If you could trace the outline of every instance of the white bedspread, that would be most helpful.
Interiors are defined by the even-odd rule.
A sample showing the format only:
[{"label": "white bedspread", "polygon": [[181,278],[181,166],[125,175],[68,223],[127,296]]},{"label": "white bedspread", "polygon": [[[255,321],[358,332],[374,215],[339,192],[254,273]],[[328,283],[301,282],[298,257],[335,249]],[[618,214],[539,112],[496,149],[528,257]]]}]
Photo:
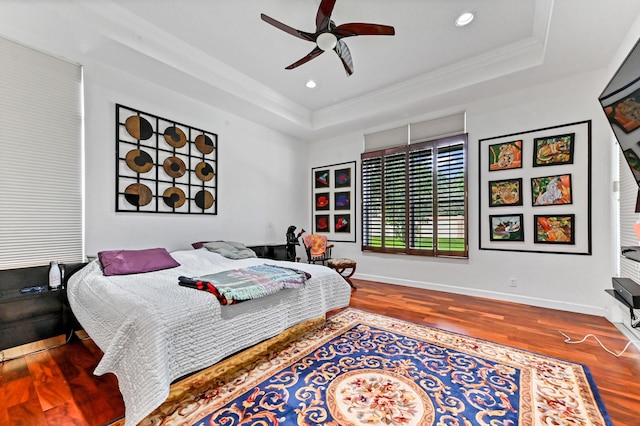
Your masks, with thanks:
[{"label": "white bedspread", "polygon": [[125,276],[103,276],[98,261],[93,262],[70,278],[67,291],[72,310],[84,329],[105,354],[93,373],[100,375],[110,372],[116,374],[125,405],[126,425],[135,425],[167,399],[171,382],[187,374],[209,366],[236,352],[271,337],[300,322],[322,316],[328,311],[347,306],[350,300],[350,287],[340,275],[327,267],[295,262],[296,268],[309,272],[312,276],[303,289],[286,289],[265,297],[229,306],[221,306],[212,294],[178,285],[178,276],[197,276],[264,263],[292,266],[292,263],[258,259],[230,260],[204,249],[172,252],[171,254],[182,266],[173,269]]}]

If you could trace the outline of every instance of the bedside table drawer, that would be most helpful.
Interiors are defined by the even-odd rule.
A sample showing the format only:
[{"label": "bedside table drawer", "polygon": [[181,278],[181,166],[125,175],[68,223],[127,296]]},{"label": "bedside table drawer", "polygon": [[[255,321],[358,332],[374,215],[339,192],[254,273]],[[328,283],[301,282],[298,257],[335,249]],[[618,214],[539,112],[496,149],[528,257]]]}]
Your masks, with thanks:
[{"label": "bedside table drawer", "polygon": [[0,303],[0,324],[55,313],[59,313],[62,309],[62,305],[57,292],[47,292],[37,294],[31,294],[19,295],[11,299],[11,303]]}]

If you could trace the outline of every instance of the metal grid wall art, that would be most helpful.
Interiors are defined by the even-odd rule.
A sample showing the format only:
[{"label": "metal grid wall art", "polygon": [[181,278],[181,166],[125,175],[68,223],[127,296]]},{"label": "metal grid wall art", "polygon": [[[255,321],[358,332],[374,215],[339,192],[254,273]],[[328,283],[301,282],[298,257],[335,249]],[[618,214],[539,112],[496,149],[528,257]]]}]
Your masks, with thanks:
[{"label": "metal grid wall art", "polygon": [[217,158],[218,138],[217,134],[209,132],[121,105],[116,104],[116,212],[174,213],[193,214],[217,214]]}]

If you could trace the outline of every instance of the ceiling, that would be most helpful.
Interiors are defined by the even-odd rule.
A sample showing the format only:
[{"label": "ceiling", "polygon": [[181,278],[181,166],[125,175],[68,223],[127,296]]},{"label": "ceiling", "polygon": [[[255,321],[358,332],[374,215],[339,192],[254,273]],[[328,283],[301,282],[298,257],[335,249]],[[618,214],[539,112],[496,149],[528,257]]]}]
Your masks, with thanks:
[{"label": "ceiling", "polygon": [[[344,39],[352,54],[355,74],[347,76],[337,55],[330,51],[291,71],[283,68],[308,54],[315,44],[292,36],[260,20],[261,13],[303,31],[314,32],[318,0],[0,0],[0,34],[91,67],[94,63],[133,75],[309,142],[349,131],[372,129],[408,117],[455,112],[460,105],[501,92],[505,92],[609,65],[621,41],[640,14],[640,2],[636,0],[469,0],[337,0],[332,17],[337,25],[350,22],[366,22],[395,26],[396,36],[358,36]],[[464,11],[475,11],[476,19],[467,27],[457,28],[453,20]],[[304,86],[309,78],[318,82],[314,90]]]}]

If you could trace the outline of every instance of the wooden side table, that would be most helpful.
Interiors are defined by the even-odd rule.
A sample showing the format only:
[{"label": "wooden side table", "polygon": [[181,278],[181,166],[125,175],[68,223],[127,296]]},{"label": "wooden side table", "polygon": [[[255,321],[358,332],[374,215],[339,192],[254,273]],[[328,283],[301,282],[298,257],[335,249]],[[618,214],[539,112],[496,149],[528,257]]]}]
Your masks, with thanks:
[{"label": "wooden side table", "polygon": [[348,283],[352,289],[357,289],[350,279],[350,277],[355,273],[356,267],[356,261],[346,258],[337,258],[333,259],[329,259],[327,262],[327,266],[337,271]]}]

